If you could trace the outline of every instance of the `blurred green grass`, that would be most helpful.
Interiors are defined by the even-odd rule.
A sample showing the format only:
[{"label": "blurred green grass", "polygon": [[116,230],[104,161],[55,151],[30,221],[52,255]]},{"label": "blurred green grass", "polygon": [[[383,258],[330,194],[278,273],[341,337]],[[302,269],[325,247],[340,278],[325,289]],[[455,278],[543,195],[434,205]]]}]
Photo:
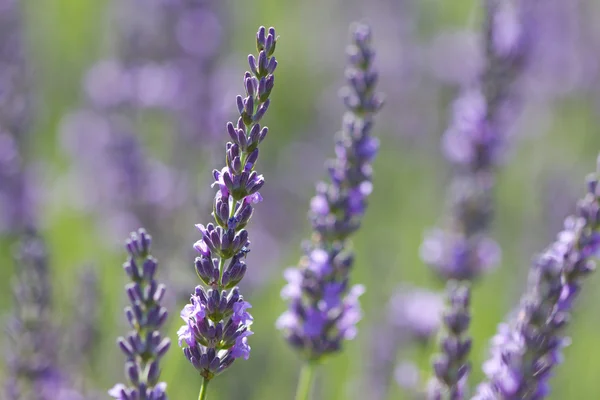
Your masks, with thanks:
[{"label": "blurred green grass", "polygon": [[[347,344],[345,352],[322,367],[317,386],[318,399],[358,399],[365,384],[364,364],[368,358],[369,340],[365,332],[375,329],[391,293],[401,281],[438,288],[417,255],[424,230],[434,225],[443,211],[445,175],[438,149],[425,149],[391,131],[380,132],[383,148],[374,166],[376,173],[375,190],[364,225],[353,242],[358,255],[353,280],[367,286],[363,301],[366,312],[358,339]],[[510,162],[498,177],[497,216],[494,232],[503,248],[503,265],[480,283],[474,293],[473,335],[476,339],[473,354],[474,370],[471,383],[479,382],[483,376],[478,365],[487,357],[486,346],[498,323],[515,304],[522,289],[533,249],[524,244],[526,235],[543,230],[538,175],[548,167],[564,169],[572,179],[583,182],[583,173],[593,169],[600,142],[597,113],[590,98],[565,98],[555,106],[549,131],[542,135],[525,134],[516,139]],[[268,123],[272,132],[264,153],[263,165],[272,166],[280,148],[297,139],[294,135],[312,125],[322,87],[340,71],[321,69],[315,46],[333,29],[346,31],[345,23],[360,16],[345,10],[343,2],[285,2],[273,0],[258,0],[231,4],[233,22],[225,28],[231,30],[233,47],[242,61],[252,45],[253,32],[259,24],[276,26],[282,39],[278,48],[278,82]],[[47,161],[58,174],[66,165],[55,138],[61,114],[78,104],[82,72],[104,51],[101,33],[104,2],[72,0],[25,1],[28,37],[35,67],[38,104],[33,159]],[[101,311],[102,331],[96,357],[89,364],[91,383],[102,390],[121,378],[122,359],[113,342],[124,328],[122,312],[124,278],[120,268],[123,256],[120,250],[105,246],[91,219],[66,210],[45,210],[45,232],[51,246],[57,310],[67,322],[74,292],[73,279],[80,265],[92,259],[101,271]],[[246,362],[239,362],[210,386],[210,399],[287,399],[293,396],[299,363],[273,326],[276,318],[286,306],[278,299],[283,280],[277,276],[251,298],[255,320],[252,357]],[[573,345],[565,350],[566,359],[553,381],[553,399],[595,399],[600,388],[596,376],[600,368],[600,358],[591,356],[600,352],[600,342],[596,340],[600,318],[593,305],[600,300],[598,277],[592,277],[585,287],[575,313],[572,327]],[[479,15],[474,1],[448,2],[430,0],[423,2],[419,31],[422,36],[431,36],[436,30],[471,23]],[[163,373],[172,399],[195,399],[200,382],[175,345],[164,360]],[[0,308],[6,312],[11,302],[8,289],[9,268],[1,268]],[[279,271],[296,262],[300,253],[299,245],[292,247]],[[179,323],[176,310],[171,310],[170,336],[174,339]],[[307,221],[294,230],[297,244],[308,233]],[[2,243],[1,263],[8,266],[8,243]],[[317,132],[302,140],[313,140],[319,135],[332,135],[338,128],[334,125],[329,132]],[[427,372],[428,355],[421,355],[417,362]],[[384,109],[382,118],[394,119],[394,110]],[[402,395],[393,384],[389,399]],[[339,59],[344,45],[339,42],[339,52],[330,56]],[[267,209],[258,207],[257,213],[268,213]]]}]

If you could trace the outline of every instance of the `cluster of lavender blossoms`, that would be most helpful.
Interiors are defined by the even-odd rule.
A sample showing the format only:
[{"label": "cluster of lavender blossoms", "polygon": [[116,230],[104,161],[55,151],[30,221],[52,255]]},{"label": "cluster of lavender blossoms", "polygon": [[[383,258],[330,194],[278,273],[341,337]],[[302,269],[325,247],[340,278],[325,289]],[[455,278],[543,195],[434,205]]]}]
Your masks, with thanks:
[{"label": "cluster of lavender blossoms", "polygon": [[[193,206],[193,181],[187,173],[198,165],[198,142],[207,147],[207,140],[214,132],[215,120],[220,120],[222,113],[215,108],[214,65],[223,46],[223,32],[213,1],[176,0],[123,0],[110,6],[111,20],[117,34],[114,53],[91,66],[83,80],[84,106],[64,116],[62,126],[62,138],[65,149],[73,161],[66,184],[87,189],[65,199],[84,210],[99,215],[112,237],[120,237],[138,226],[144,226],[153,232],[159,244],[167,248],[175,248],[168,241],[172,236],[165,228]],[[150,113],[155,118],[174,119],[173,135],[165,135],[171,142],[172,154],[166,154],[167,161],[155,156],[144,144],[141,125]],[[208,36],[212,40],[197,40]]]},{"label": "cluster of lavender blossoms", "polygon": [[28,66],[22,31],[22,21],[21,2],[14,0],[0,0],[0,88],[0,156],[0,233],[19,233],[33,222],[33,214],[30,172],[25,164],[24,153],[27,142],[27,130],[31,125],[32,115],[29,85],[30,72]]},{"label": "cluster of lavender blossoms", "polygon": [[22,235],[16,259],[17,267],[17,279],[14,286],[14,313],[6,323],[6,332],[11,344],[7,349],[7,379],[4,385],[4,395],[7,400],[31,399],[42,400],[58,399],[63,400],[82,400],[81,395],[72,389],[67,375],[58,366],[58,337],[52,314],[52,292],[47,250],[44,241],[36,232],[30,231]]},{"label": "cluster of lavender blossoms", "polygon": [[430,384],[429,395],[432,399],[448,398],[457,400],[464,398],[467,380],[470,369],[468,358],[471,342],[468,332],[470,321],[470,292],[469,283],[497,264],[500,257],[499,245],[488,236],[493,212],[492,192],[494,185],[494,173],[500,162],[506,146],[508,129],[518,113],[520,100],[514,84],[522,73],[527,60],[530,24],[529,13],[531,6],[528,1],[511,1],[487,0],[486,5],[485,36],[486,60],[487,64],[483,71],[455,102],[451,124],[442,139],[444,153],[456,170],[449,191],[450,210],[446,229],[435,229],[427,235],[421,248],[422,257],[442,279],[449,281],[447,288],[449,304],[444,317],[445,334],[441,338],[441,353],[434,360],[435,377]]},{"label": "cluster of lavender blossoms", "polygon": [[549,382],[554,366],[562,361],[562,348],[569,344],[569,340],[562,332],[569,321],[573,302],[581,289],[581,281],[596,268],[593,258],[600,257],[600,159],[599,156],[597,171],[587,179],[587,194],[578,202],[576,213],[565,220],[564,230],[560,232],[556,241],[537,257],[530,270],[528,288],[523,297],[519,308],[509,323],[501,324],[498,332],[492,341],[491,358],[482,366],[489,381],[480,385],[476,396],[476,400],[525,399],[542,399],[550,393]]},{"label": "cluster of lavender blossoms", "polygon": [[166,383],[159,382],[160,374],[159,360],[166,354],[170,346],[170,339],[162,338],[159,330],[165,323],[168,314],[166,308],[160,305],[166,290],[164,285],[157,282],[155,278],[158,262],[150,253],[151,237],[144,229],[139,229],[137,233],[133,231],[126,243],[128,258],[123,267],[132,282],[126,285],[126,292],[131,304],[125,308],[125,314],[132,329],[127,336],[118,338],[118,345],[127,358],[125,365],[125,373],[130,386],[118,383],[107,393],[115,399],[124,400],[166,400]]},{"label": "cluster of lavender blossoms", "polygon": [[262,200],[259,191],[265,182],[263,176],[258,174],[255,169],[259,153],[259,145],[267,135],[268,127],[261,127],[260,122],[270,105],[269,97],[274,86],[274,72],[278,64],[274,55],[277,39],[275,29],[262,27],[258,31],[256,40],[258,57],[249,54],[248,59],[251,72],[246,72],[244,76],[245,97],[237,96],[237,105],[240,116],[236,124],[229,122],[227,128],[231,141],[226,144],[226,166],[220,171],[213,172],[218,190],[215,195],[213,211],[214,223],[196,225],[202,236],[193,246],[201,255],[194,260],[197,274],[207,287],[197,286],[189,304],[180,312],[185,324],[178,331],[179,343],[186,357],[204,379],[201,394],[205,395],[206,386],[211,379],[225,370],[238,358],[248,359],[250,350],[247,339],[252,333],[250,328],[254,318],[246,311],[252,306],[243,299],[236,285],[243,279],[247,268],[244,260],[249,250],[248,232],[245,228],[253,213],[253,204]]},{"label": "cluster of lavender blossoms", "polygon": [[305,244],[304,255],[298,267],[285,270],[285,277],[288,283],[282,291],[282,297],[290,301],[289,309],[277,320],[277,327],[282,330],[288,342],[309,361],[319,361],[323,356],[340,351],[343,339],[352,339],[356,334],[356,325],[362,314],[358,298],[365,291],[362,285],[349,286],[349,273],[353,264],[353,256],[348,238],[358,229],[367,205],[367,197],[371,192],[372,162],[377,152],[379,144],[378,140],[371,136],[374,115],[382,105],[381,95],[374,92],[379,75],[373,68],[374,51],[371,46],[371,30],[367,25],[357,24],[352,33],[353,44],[348,47],[347,86],[344,93],[344,101],[348,111],[343,118],[343,128],[335,142],[336,159],[329,161],[327,165],[331,183],[320,182],[317,186],[317,194],[311,201],[309,216],[314,232],[311,242]]}]

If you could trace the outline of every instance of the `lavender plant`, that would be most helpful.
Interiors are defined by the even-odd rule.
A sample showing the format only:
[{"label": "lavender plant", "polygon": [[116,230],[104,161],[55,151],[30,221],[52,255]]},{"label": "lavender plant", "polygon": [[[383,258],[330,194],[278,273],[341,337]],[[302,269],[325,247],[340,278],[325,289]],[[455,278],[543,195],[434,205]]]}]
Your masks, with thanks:
[{"label": "lavender plant", "polygon": [[17,400],[21,399],[44,400],[58,399],[63,400],[82,400],[80,394],[71,389],[69,378],[58,366],[57,342],[57,332],[51,310],[52,302],[52,292],[47,250],[43,239],[34,231],[30,229],[21,238],[16,259],[17,269],[17,277],[14,287],[14,313],[6,323],[7,335],[10,340],[7,350],[7,379],[4,385],[4,392],[7,400]]},{"label": "lavender plant", "polygon": [[196,225],[202,236],[193,246],[201,255],[195,259],[195,269],[199,277],[207,287],[197,286],[189,304],[180,312],[185,324],[178,331],[179,342],[187,359],[198,371],[203,380],[198,399],[206,399],[208,382],[230,367],[237,358],[249,359],[250,349],[247,337],[253,334],[250,328],[254,318],[246,310],[252,306],[245,301],[236,285],[243,279],[247,269],[245,258],[250,246],[246,227],[253,213],[253,204],[263,200],[259,192],[265,181],[255,169],[259,154],[259,146],[269,132],[267,126],[261,127],[260,122],[270,105],[269,97],[274,86],[274,72],[278,63],[274,56],[277,40],[275,28],[259,27],[256,38],[258,56],[248,55],[250,71],[244,74],[245,97],[238,95],[236,99],[239,115],[237,123],[228,122],[227,128],[231,141],[226,144],[226,167],[212,172],[218,187],[214,200],[213,213],[214,223]]},{"label": "lavender plant", "polygon": [[26,134],[31,124],[32,119],[31,100],[29,91],[30,77],[22,31],[21,3],[15,0],[0,0],[0,88],[0,156],[0,232],[5,233],[20,234],[29,225],[33,224],[33,212],[29,171],[25,165]]},{"label": "lavender plant", "polygon": [[[223,32],[214,1],[175,0],[124,0],[110,5],[110,21],[116,34],[114,54],[95,63],[84,76],[84,106],[66,115],[63,120],[63,141],[72,161],[69,184],[86,188],[78,205],[102,217],[101,221],[113,232],[109,237],[119,237],[137,226],[145,226],[154,233],[158,243],[176,254],[180,249],[170,242],[174,236],[166,227],[195,210],[194,183],[189,171],[198,166],[198,146],[205,148],[214,131],[215,122],[223,117],[216,104],[214,67],[220,52],[224,49]],[[170,142],[173,154],[164,154],[169,163],[156,156],[143,143],[140,126],[148,115],[174,119],[174,135],[164,135]],[[200,36],[211,40],[196,40]],[[94,175],[93,185],[88,184]]]},{"label": "lavender plant", "polygon": [[118,345],[127,358],[125,365],[125,372],[129,385],[119,383],[109,390],[109,395],[116,399],[123,400],[145,399],[150,400],[167,400],[166,383],[160,381],[160,370],[159,363],[170,347],[170,339],[161,337],[160,330],[167,318],[167,309],[160,304],[166,290],[165,286],[156,281],[155,276],[158,263],[156,259],[150,255],[151,237],[144,229],[140,229],[136,232],[132,232],[126,243],[128,258],[123,268],[131,280],[126,286],[126,291],[131,304],[125,308],[125,313],[132,329],[127,336],[118,338]]},{"label": "lavender plant", "polygon": [[600,256],[600,156],[596,173],[587,178],[587,194],[578,202],[576,214],[565,219],[564,230],[559,233],[556,241],[537,257],[530,270],[527,290],[523,296],[519,308],[509,321],[500,325],[492,343],[490,359],[482,366],[489,380],[479,386],[475,399],[480,400],[505,399],[543,399],[550,393],[549,379],[555,366],[562,361],[562,348],[569,344],[569,339],[562,334],[568,324],[573,303],[580,291],[582,280],[595,269],[595,263],[591,260]]},{"label": "lavender plant", "polygon": [[371,164],[378,150],[379,141],[371,135],[374,115],[382,105],[381,95],[374,92],[378,76],[373,67],[374,51],[371,45],[371,29],[365,24],[356,24],[352,30],[352,43],[347,49],[348,63],[346,70],[347,86],[343,92],[344,102],[348,110],[343,119],[343,128],[336,141],[336,159],[329,161],[327,166],[331,183],[320,182],[317,186],[317,194],[311,201],[309,216],[314,232],[311,241],[304,246],[304,255],[297,268],[288,269],[284,274],[288,282],[282,291],[282,297],[290,301],[289,309],[277,320],[277,326],[283,333],[290,345],[299,352],[306,362],[303,368],[296,399],[308,399],[314,367],[327,356],[340,351],[343,340],[351,340],[356,334],[356,325],[362,316],[358,298],[365,291],[362,285],[349,286],[349,274],[353,264],[353,258],[349,238],[358,228],[367,206],[367,196],[372,192]]},{"label": "lavender plant", "polygon": [[440,342],[441,352],[433,362],[435,376],[430,383],[429,397],[433,399],[447,398],[457,400],[464,398],[468,376],[471,367],[468,358],[471,346],[471,339],[468,333],[470,322],[470,283],[498,263],[500,252],[498,245],[488,236],[493,212],[494,174],[505,150],[508,130],[519,109],[520,98],[515,83],[526,65],[530,23],[528,2],[488,0],[486,4],[485,34],[486,66],[482,74],[470,86],[465,89],[454,105],[452,121],[442,140],[445,155],[454,167],[454,176],[449,190],[450,210],[446,228],[432,230],[424,240],[421,250],[422,257],[447,284],[448,308],[443,318],[445,330]]}]

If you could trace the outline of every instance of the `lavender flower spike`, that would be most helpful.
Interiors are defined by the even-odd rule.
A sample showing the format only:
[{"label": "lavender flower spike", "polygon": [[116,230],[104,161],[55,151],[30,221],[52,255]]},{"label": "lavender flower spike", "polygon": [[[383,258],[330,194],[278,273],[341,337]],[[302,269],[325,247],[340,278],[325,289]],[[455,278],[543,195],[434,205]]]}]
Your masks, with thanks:
[{"label": "lavender flower spike", "polygon": [[428,389],[428,397],[432,399],[441,399],[446,387],[448,392],[448,399],[463,399],[465,395],[466,380],[471,367],[468,358],[471,347],[471,338],[467,335],[470,322],[470,287],[451,280],[447,287],[449,305],[443,316],[443,321],[447,331],[442,337],[440,345],[442,349],[442,353],[436,357],[433,365],[436,378],[430,382]]},{"label": "lavender flower spike", "polygon": [[118,345],[127,358],[125,365],[125,372],[130,386],[118,383],[107,393],[115,399],[124,400],[146,399],[151,400],[166,400],[166,383],[159,382],[160,374],[159,360],[166,354],[170,346],[170,339],[162,338],[159,330],[167,319],[167,309],[159,305],[165,293],[165,286],[155,280],[157,260],[150,255],[151,237],[145,230],[139,229],[137,233],[133,231],[126,243],[126,248],[129,255],[127,262],[122,266],[132,282],[126,285],[126,291],[131,304],[125,308],[125,313],[132,329],[127,336],[118,338]]},{"label": "lavender flower spike", "polygon": [[0,0],[0,88],[0,157],[0,234],[10,234],[16,237],[29,227],[34,225],[35,218],[33,188],[31,176],[31,170],[27,164],[27,151],[30,137],[28,133],[32,123],[33,112],[31,90],[31,69],[29,65],[23,32],[23,16],[22,3],[15,0]]},{"label": "lavender flower spike", "polygon": [[47,250],[43,240],[34,230],[29,230],[20,239],[17,258],[17,279],[14,286],[15,313],[7,322],[6,327],[10,345],[7,350],[7,377],[4,387],[4,396],[7,400],[30,399],[48,400],[52,399],[81,400],[81,396],[71,389],[71,383],[68,376],[58,367],[57,334],[51,313],[52,299],[52,292]]},{"label": "lavender flower spike", "polygon": [[268,108],[270,103],[269,97],[274,85],[274,72],[278,64],[274,55],[277,39],[274,28],[261,27],[257,34],[258,57],[250,55],[248,59],[251,72],[246,72],[244,78],[245,97],[237,96],[237,107],[240,115],[236,124],[229,122],[226,127],[231,140],[226,146],[226,166],[221,170],[212,172],[218,189],[215,195],[213,211],[214,223],[196,225],[202,234],[194,246],[201,255],[195,259],[195,268],[199,278],[209,287],[197,286],[189,304],[180,312],[185,324],[178,332],[179,342],[188,361],[199,371],[203,381],[200,398],[205,398],[207,384],[215,376],[223,372],[238,358],[248,359],[251,350],[246,338],[252,334],[250,327],[254,319],[246,310],[252,306],[243,299],[236,285],[243,279],[247,268],[244,260],[249,250],[248,232],[245,228],[253,213],[253,204],[262,200],[259,191],[265,182],[255,169],[259,153],[259,145],[267,135],[268,127],[261,127],[260,122]]},{"label": "lavender flower spike", "polygon": [[362,285],[349,286],[349,273],[353,264],[353,256],[348,238],[358,229],[367,205],[367,196],[372,192],[371,163],[378,150],[379,141],[371,136],[374,115],[382,105],[381,95],[374,93],[378,75],[373,66],[374,52],[371,45],[371,30],[367,25],[357,24],[352,31],[352,43],[348,48],[348,65],[346,69],[347,86],[344,90],[344,101],[348,110],[343,120],[343,128],[335,143],[336,159],[329,161],[327,165],[331,183],[320,182],[317,186],[317,194],[311,201],[309,216],[314,232],[311,242],[305,245],[305,254],[297,268],[288,269],[285,274],[288,283],[282,291],[282,296],[290,301],[289,309],[278,318],[277,325],[293,348],[297,349],[306,360],[312,363],[341,350],[343,340],[355,338],[357,321],[362,317],[358,299],[364,290]]},{"label": "lavender flower spike", "polygon": [[435,376],[430,385],[429,398],[434,399],[448,398],[455,400],[464,399],[470,365],[468,358],[471,342],[468,336],[470,318],[469,301],[470,283],[498,263],[500,256],[499,245],[488,235],[493,215],[493,202],[494,174],[500,163],[509,127],[520,108],[520,99],[516,92],[515,83],[523,70],[528,54],[531,6],[529,2],[486,0],[485,44],[487,59],[486,69],[463,93],[456,101],[450,127],[444,134],[442,142],[445,155],[453,165],[455,173],[449,190],[450,212],[445,229],[437,228],[428,234],[421,247],[422,258],[447,284],[449,304],[444,320],[446,331],[441,340],[441,354],[434,359]]},{"label": "lavender flower spike", "polygon": [[560,232],[556,241],[552,244],[537,258],[530,271],[528,289],[522,298],[520,307],[509,323],[500,325],[499,330],[492,342],[491,357],[482,367],[489,381],[480,385],[475,400],[507,399],[542,399],[550,393],[549,382],[554,366],[562,360],[561,350],[570,342],[562,333],[568,323],[573,303],[581,288],[581,280],[595,269],[595,264],[591,259],[600,257],[600,156],[597,171],[587,179],[587,194],[578,202],[576,214],[566,218],[564,230]]}]

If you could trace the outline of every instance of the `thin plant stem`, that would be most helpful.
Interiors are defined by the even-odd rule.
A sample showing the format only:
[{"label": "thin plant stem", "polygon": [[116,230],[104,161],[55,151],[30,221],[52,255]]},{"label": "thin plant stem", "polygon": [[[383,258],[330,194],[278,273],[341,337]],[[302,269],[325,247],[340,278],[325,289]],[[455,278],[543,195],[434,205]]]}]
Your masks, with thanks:
[{"label": "thin plant stem", "polygon": [[207,397],[207,389],[209,381],[209,379],[204,378],[202,383],[198,397],[198,400],[205,400]]},{"label": "thin plant stem", "polygon": [[295,400],[310,400],[313,385],[316,367],[316,363],[308,361],[303,366],[301,370],[297,389],[296,393]]}]

